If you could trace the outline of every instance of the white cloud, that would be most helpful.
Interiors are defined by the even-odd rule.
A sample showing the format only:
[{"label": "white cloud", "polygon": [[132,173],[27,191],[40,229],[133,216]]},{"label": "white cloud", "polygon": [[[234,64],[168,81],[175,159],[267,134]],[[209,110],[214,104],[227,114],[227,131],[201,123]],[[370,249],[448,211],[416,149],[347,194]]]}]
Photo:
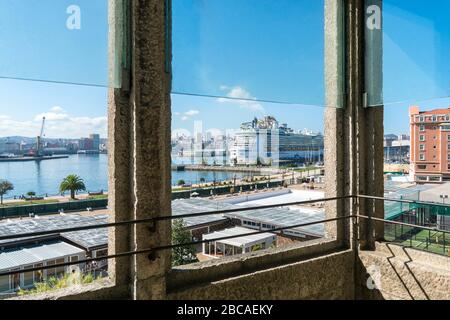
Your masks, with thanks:
[{"label": "white cloud", "polygon": [[236,104],[242,108],[248,109],[253,111],[264,112],[264,107],[260,103],[256,101],[256,98],[251,95],[250,92],[239,86],[229,87],[223,85],[219,87],[223,91],[229,91],[225,94],[227,98],[219,98],[218,101],[222,103]]},{"label": "white cloud", "polygon": [[43,117],[45,117],[46,121],[61,121],[66,120],[70,117],[68,115],[64,113],[48,112],[46,113],[42,113],[35,116],[34,120],[37,121],[42,121]]},{"label": "white cloud", "polygon": [[200,111],[193,109],[192,109],[188,111],[183,113],[177,112],[172,113],[177,116],[180,116],[180,118],[182,121],[186,121],[190,119],[192,117],[200,114]]},{"label": "white cloud", "polygon": [[81,117],[73,116],[68,113],[61,107],[53,107],[47,112],[36,115],[32,120],[15,120],[8,116],[0,115],[0,137],[5,136],[21,136],[32,137],[39,134],[43,116],[46,120],[44,134],[46,138],[78,138],[86,136],[91,133],[98,133],[102,136],[106,137],[107,133],[107,117]]},{"label": "white cloud", "polygon": [[197,110],[190,110],[186,112],[185,115],[185,116],[189,116],[190,117],[196,115],[200,114],[199,113],[199,111]]},{"label": "white cloud", "polygon": [[65,112],[66,111],[62,108],[58,106],[55,106],[49,110],[52,112],[59,113]]}]

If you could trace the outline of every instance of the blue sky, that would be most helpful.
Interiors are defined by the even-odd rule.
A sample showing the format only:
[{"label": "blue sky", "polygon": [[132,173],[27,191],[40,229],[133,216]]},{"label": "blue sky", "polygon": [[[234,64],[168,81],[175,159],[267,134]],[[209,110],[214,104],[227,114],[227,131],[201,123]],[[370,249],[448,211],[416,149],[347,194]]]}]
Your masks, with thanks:
[{"label": "blue sky", "polygon": [[[183,128],[192,132],[195,121],[202,121],[204,129],[216,128],[222,130],[237,128],[241,122],[265,115],[272,115],[296,129],[323,130],[324,93],[323,76],[324,55],[323,0],[173,0],[173,29],[174,71],[173,92],[180,92],[249,99],[254,101],[230,100],[179,95],[173,95],[173,129]],[[107,85],[107,0],[0,0],[0,76],[4,76]],[[430,6],[426,0],[385,0],[384,72],[386,112],[385,133],[408,132],[407,107],[417,101],[450,96],[450,64],[447,59],[450,48],[450,22],[446,16],[450,10],[450,2],[446,0],[433,0],[440,6]],[[48,117],[47,137],[67,137],[74,138],[97,132],[106,135],[107,88],[41,83],[0,79],[0,135],[24,135],[33,136],[37,134],[42,116]],[[81,30],[70,30],[66,27],[67,7],[74,4],[81,8]],[[419,104],[422,108],[448,107],[450,99],[429,100]],[[293,104],[260,103],[256,99],[289,102]]]}]

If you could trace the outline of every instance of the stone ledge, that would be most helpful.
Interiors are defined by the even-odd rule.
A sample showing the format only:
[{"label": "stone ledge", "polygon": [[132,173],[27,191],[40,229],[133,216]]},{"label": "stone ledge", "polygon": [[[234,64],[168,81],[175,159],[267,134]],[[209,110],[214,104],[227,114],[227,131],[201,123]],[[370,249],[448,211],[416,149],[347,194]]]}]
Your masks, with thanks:
[{"label": "stone ledge", "polygon": [[380,287],[378,291],[378,299],[407,299],[411,300],[420,299],[450,299],[450,258],[399,246],[394,244],[378,243],[376,251],[363,251],[359,253],[359,279],[357,282],[362,295],[358,298],[366,299],[368,297],[372,297],[374,293],[367,289],[366,282],[368,278],[367,270],[371,270],[375,266],[379,271],[379,279]]},{"label": "stone ledge", "polygon": [[237,276],[201,284],[169,293],[167,298],[172,300],[185,299],[313,299],[354,299],[353,265],[354,254],[351,249],[338,252],[290,264]]},{"label": "stone ledge", "polygon": [[80,300],[94,300],[117,299],[127,299],[128,297],[127,286],[117,287],[108,279],[102,279],[104,280],[99,280],[94,283],[86,285],[77,285],[66,288],[43,293],[26,295],[7,299],[8,300]]},{"label": "stone ledge", "polygon": [[253,272],[264,270],[287,264],[298,262],[303,260],[325,255],[336,251],[343,247],[335,240],[323,239],[318,239],[307,242],[294,244],[274,249],[269,249],[247,254],[235,256],[177,267],[172,269],[168,276],[168,291],[177,290],[181,288],[208,282],[215,281]]}]

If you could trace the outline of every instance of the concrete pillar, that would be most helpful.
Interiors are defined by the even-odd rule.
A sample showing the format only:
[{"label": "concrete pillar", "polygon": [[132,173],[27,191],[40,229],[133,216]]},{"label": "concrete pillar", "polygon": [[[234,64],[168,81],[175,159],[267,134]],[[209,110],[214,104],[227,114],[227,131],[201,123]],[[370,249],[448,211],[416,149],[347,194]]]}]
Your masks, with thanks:
[{"label": "concrete pillar", "polygon": [[[147,218],[171,214],[171,179],[170,156],[171,104],[170,100],[171,80],[171,55],[170,0],[136,0],[132,1],[110,0],[111,23],[110,46],[111,57],[110,72],[115,77],[120,74],[120,89],[109,89],[109,134],[110,140],[109,159],[110,163],[109,182],[110,193],[109,206],[113,213],[110,218],[114,221]],[[155,253],[151,260],[146,253],[118,259],[111,263],[111,272],[114,276],[117,285],[127,285],[132,299],[161,299],[165,297],[165,276],[171,267],[171,254],[168,250]],[[110,253],[140,250],[171,243],[171,222],[159,222],[154,226],[140,224],[129,227],[121,227],[111,231],[109,249]],[[119,28],[122,24],[115,20],[124,15],[116,15],[118,10],[123,14],[128,10],[129,22],[125,28]]]},{"label": "concrete pillar", "polygon": [[[325,169],[327,180],[325,191],[327,197],[363,194],[383,196],[383,107],[365,108],[364,101],[366,71],[365,56],[365,8],[363,0],[354,0],[342,1],[330,0],[325,2],[325,71],[326,93],[325,130]],[[374,234],[374,224],[366,219],[359,219],[360,230],[350,227],[350,221],[346,220],[333,224],[327,224],[326,230],[329,237],[333,237],[347,245],[351,246],[351,233],[354,241],[358,236],[355,232],[359,231],[360,247],[366,249],[374,248],[374,240],[383,238],[383,223],[376,224]],[[384,218],[383,203],[378,201],[360,199],[358,203],[347,200],[326,203],[326,213],[328,218],[350,214],[358,214]],[[375,55],[379,59],[371,59],[370,67],[381,72],[381,58]],[[382,76],[378,75],[370,86],[382,87]],[[345,21],[345,33],[341,22]],[[378,47],[379,52],[383,51]]]},{"label": "concrete pillar", "polygon": [[[109,46],[109,53],[110,59],[109,64],[111,84],[115,84],[109,89],[108,100],[108,134],[109,182],[108,205],[110,213],[109,222],[127,221],[133,219],[132,210],[132,155],[130,151],[131,137],[131,95],[126,84],[130,70],[130,66],[119,63],[128,54],[121,49],[127,47],[123,35],[125,24],[123,11],[123,0],[109,0],[109,23],[110,27]],[[123,286],[125,291],[129,290],[130,278],[130,257],[124,257],[108,261],[108,268],[110,276],[118,287]],[[117,228],[109,228],[109,241],[108,254],[112,254],[130,251],[131,247],[130,241],[131,227],[119,227]]]},{"label": "concrete pillar", "polygon": [[[171,169],[170,164],[171,102],[170,98],[171,84],[171,72],[170,67],[171,61],[170,7],[171,1],[151,0],[133,0],[132,5],[132,41],[133,45],[132,56],[132,102],[131,106],[132,122],[132,142],[133,162],[132,166],[133,184],[134,219],[140,219],[159,216],[171,215]],[[165,276],[171,267],[171,252],[166,250],[157,252],[151,262],[146,255],[137,255],[132,258],[133,299],[160,299],[165,297]],[[149,230],[149,226],[143,224],[135,225],[132,242],[132,249],[137,250],[171,243],[171,225],[169,221],[157,223],[153,230]]]},{"label": "concrete pillar", "polygon": [[[362,107],[358,108],[359,158],[360,165],[359,176],[360,174],[358,193],[373,196],[383,196],[384,185],[383,170],[384,163],[383,140],[384,131],[383,122],[383,83],[382,56],[383,52],[382,39],[382,0],[370,0],[366,1],[359,1],[358,5],[361,10],[356,11],[362,13],[355,19],[361,19],[360,29],[359,33],[364,40],[354,42],[361,47],[359,60],[363,62],[364,69],[361,73],[360,83],[364,84],[363,93],[364,97]],[[361,249],[375,250],[375,240],[382,240],[384,236],[384,223],[365,219],[360,219],[360,245]],[[359,210],[360,214],[372,217],[384,218],[384,201],[364,200],[360,202]]]},{"label": "concrete pillar", "polygon": [[[351,177],[351,169],[349,165],[351,154],[351,139],[349,131],[350,119],[345,97],[345,60],[344,53],[345,39],[343,35],[343,27],[342,20],[345,8],[344,1],[325,0],[325,84],[326,89],[325,98],[324,129],[325,133],[324,144],[325,152],[324,157],[326,181],[325,190],[326,197],[338,197],[352,194],[350,187]],[[326,237],[334,238],[346,245],[350,246],[349,228],[350,220],[344,220],[334,223],[326,223]],[[341,200],[325,203],[326,218],[331,218],[348,215],[350,211],[351,200]]]}]

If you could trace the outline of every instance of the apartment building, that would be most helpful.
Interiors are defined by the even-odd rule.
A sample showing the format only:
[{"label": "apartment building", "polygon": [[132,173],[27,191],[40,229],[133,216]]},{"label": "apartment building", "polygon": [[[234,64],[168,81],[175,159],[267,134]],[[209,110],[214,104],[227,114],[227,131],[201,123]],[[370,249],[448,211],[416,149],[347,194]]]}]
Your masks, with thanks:
[{"label": "apartment building", "polygon": [[412,106],[409,111],[410,121],[411,147],[411,153],[410,176],[419,182],[441,183],[445,181],[450,181],[450,108],[444,109],[438,109],[430,111],[422,111],[416,106]]}]

